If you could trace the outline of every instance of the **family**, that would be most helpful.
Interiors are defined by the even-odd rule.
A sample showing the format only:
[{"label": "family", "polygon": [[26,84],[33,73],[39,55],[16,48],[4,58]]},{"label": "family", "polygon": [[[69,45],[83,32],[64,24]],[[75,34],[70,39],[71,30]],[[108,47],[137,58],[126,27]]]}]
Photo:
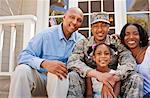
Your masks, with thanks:
[{"label": "family", "polygon": [[150,98],[150,61],[148,60],[150,57],[150,48],[148,45],[148,35],[146,31],[139,24],[133,23],[127,23],[122,29],[119,35],[108,35],[109,27],[110,27],[109,16],[108,14],[104,12],[96,13],[91,16],[91,30],[92,36],[86,39],[82,34],[78,33],[78,29],[81,25],[83,21],[83,13],[81,9],[73,7],[66,12],[63,17],[63,21],[61,24],[50,27],[34,36],[30,41],[25,49],[19,54],[18,59],[18,65],[15,70],[11,78],[10,88],[9,93],[9,98],[30,98],[33,96],[48,96],[48,98]]}]

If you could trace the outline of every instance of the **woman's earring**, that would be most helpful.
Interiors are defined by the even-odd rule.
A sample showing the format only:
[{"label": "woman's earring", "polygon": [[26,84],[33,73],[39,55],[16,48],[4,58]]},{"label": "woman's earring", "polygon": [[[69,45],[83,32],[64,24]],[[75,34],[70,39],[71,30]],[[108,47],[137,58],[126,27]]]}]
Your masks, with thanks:
[{"label": "woman's earring", "polygon": [[141,44],[142,44],[142,41],[138,42]]}]

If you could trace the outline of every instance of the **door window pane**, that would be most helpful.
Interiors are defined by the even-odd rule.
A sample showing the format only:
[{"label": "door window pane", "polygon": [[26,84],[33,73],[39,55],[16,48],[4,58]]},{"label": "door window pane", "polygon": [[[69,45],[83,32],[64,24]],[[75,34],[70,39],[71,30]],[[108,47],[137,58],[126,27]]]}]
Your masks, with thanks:
[{"label": "door window pane", "polygon": [[86,38],[90,37],[88,36],[89,30],[79,30],[79,32],[85,36]]},{"label": "door window pane", "polygon": [[104,6],[103,4],[104,8],[104,11],[109,12],[114,12],[114,0],[104,0]]},{"label": "door window pane", "polygon": [[100,12],[101,10],[101,1],[91,1],[91,10],[92,14],[94,12]]},{"label": "door window pane", "polygon": [[114,14],[109,14],[109,19],[111,26],[115,26],[115,21]]},{"label": "door window pane", "polygon": [[80,2],[79,1],[78,6],[83,12],[84,13],[88,13],[88,2],[87,1],[85,2]]},{"label": "door window pane", "polygon": [[109,35],[114,34],[115,34],[115,29],[110,29],[108,33]]},{"label": "door window pane", "polygon": [[68,8],[68,4],[69,0],[50,0],[50,9],[49,13],[50,17],[52,14],[53,16],[56,15],[63,15],[64,13]]},{"label": "door window pane", "polygon": [[148,30],[148,26],[149,24],[150,26],[149,21],[150,23],[149,16],[148,14],[129,14],[131,15],[127,15],[127,22],[130,23],[137,23],[141,25],[141,26],[145,28],[145,30],[149,31]]},{"label": "door window pane", "polygon": [[84,15],[83,24],[82,22],[81,28],[86,27],[88,27],[88,23],[89,23],[88,19],[89,19],[88,15]]},{"label": "door window pane", "polygon": [[49,17],[50,15],[49,20],[49,26],[60,24],[62,22],[62,18],[64,14],[68,9],[69,4],[69,0],[50,0]]},{"label": "door window pane", "polygon": [[149,7],[149,3],[148,0],[126,0],[127,7],[126,5],[127,9],[127,11],[148,11]]},{"label": "door window pane", "polygon": [[55,25],[60,24],[63,20],[63,18],[61,17],[56,17],[58,18],[51,17],[49,20],[49,27]]}]

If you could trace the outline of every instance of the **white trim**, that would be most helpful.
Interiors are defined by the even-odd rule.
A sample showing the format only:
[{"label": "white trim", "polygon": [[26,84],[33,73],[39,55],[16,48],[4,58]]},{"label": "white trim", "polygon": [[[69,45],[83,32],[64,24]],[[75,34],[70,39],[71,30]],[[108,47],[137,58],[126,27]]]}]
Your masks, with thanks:
[{"label": "white trim", "polygon": [[2,54],[3,44],[4,34],[4,30],[2,24],[0,24],[0,71],[1,73],[2,61]]},{"label": "white trim", "polygon": [[88,16],[89,16],[88,23],[89,23],[88,26],[89,24],[88,35],[90,38],[91,34],[91,28],[90,30],[91,26],[90,23],[91,25],[91,3],[92,2],[88,1],[88,5],[89,3],[88,8],[89,9]]},{"label": "white trim", "polygon": [[23,36],[23,49],[25,49],[29,41],[35,34],[35,29],[34,31],[35,25],[35,23],[29,20],[27,21],[25,21],[24,24],[24,29],[23,33],[24,31]]},{"label": "white trim", "polygon": [[13,72],[0,72],[0,76],[11,76]]},{"label": "white trim", "polygon": [[114,0],[114,4],[115,8],[114,6],[115,10],[114,8],[115,14],[115,32],[116,34],[120,34],[120,32],[122,28],[126,23],[127,22],[126,13],[126,0]]},{"label": "white trim", "polygon": [[37,33],[46,28],[50,25],[48,25],[49,19],[49,14],[50,0],[37,0],[37,19],[38,19],[36,23],[36,33]]},{"label": "white trim", "polygon": [[24,21],[28,21],[29,20],[33,22],[36,22],[37,18],[35,16],[31,15],[16,15],[14,16],[1,16],[0,19],[0,24],[4,24],[17,23],[24,23]]},{"label": "white trim", "polygon": [[82,28],[79,28],[79,30],[89,30],[89,28],[88,27],[84,28],[86,27]]},{"label": "white trim", "polygon": [[16,24],[11,24],[11,33],[10,44],[10,48],[9,61],[9,72],[13,72],[15,67],[15,62],[14,64],[15,58],[15,52],[16,38]]},{"label": "white trim", "polygon": [[146,14],[150,13],[150,11],[136,11],[132,12],[125,12],[128,14],[141,14],[146,13]]},{"label": "white trim", "polygon": [[54,16],[49,16],[49,18],[63,18],[64,15],[56,15]]},{"label": "white trim", "polygon": [[104,4],[103,6],[104,2],[105,1],[101,0],[101,12],[105,11],[104,10],[104,6],[103,8]]}]

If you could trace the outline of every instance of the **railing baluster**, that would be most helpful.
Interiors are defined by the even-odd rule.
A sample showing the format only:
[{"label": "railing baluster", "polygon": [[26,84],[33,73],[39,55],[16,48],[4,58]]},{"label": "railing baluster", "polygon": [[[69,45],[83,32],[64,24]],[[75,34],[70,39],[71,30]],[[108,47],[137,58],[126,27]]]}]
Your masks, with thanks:
[{"label": "railing baluster", "polygon": [[33,21],[29,21],[29,20],[25,22],[24,23],[24,29],[23,33],[24,31],[23,36],[23,49],[26,47],[29,41],[34,35],[35,33],[34,34],[34,29],[32,28],[35,28],[34,22]]},{"label": "railing baluster", "polygon": [[[16,66],[15,63],[16,60],[15,57],[16,52],[15,54],[16,37],[17,39],[16,32],[16,28],[15,25],[18,25],[16,26],[21,25],[23,25],[24,26],[23,31],[23,44],[22,42],[23,48],[25,48],[29,40],[33,37],[35,33],[34,34],[35,30],[35,26],[37,18],[35,16],[29,15],[17,15],[15,16],[0,16],[0,76],[4,76],[11,75],[14,70],[15,66]],[[16,24],[14,25],[11,26],[11,36],[10,40],[9,61],[8,60],[9,64],[9,68],[8,70],[10,71],[6,72],[2,72],[1,69],[2,71],[2,60],[3,62],[2,57],[3,57],[2,54],[4,49],[3,48],[4,34],[4,30],[2,26],[6,24],[6,25],[9,24],[14,24],[12,23]]]},{"label": "railing baluster", "polygon": [[11,34],[10,45],[10,49],[9,62],[9,72],[13,72],[13,71],[15,67],[14,58],[15,60],[15,52],[16,38],[16,28],[15,24],[11,24]]},{"label": "railing baluster", "polygon": [[1,73],[2,63],[2,55],[3,43],[4,31],[2,24],[0,24],[0,71]]}]

